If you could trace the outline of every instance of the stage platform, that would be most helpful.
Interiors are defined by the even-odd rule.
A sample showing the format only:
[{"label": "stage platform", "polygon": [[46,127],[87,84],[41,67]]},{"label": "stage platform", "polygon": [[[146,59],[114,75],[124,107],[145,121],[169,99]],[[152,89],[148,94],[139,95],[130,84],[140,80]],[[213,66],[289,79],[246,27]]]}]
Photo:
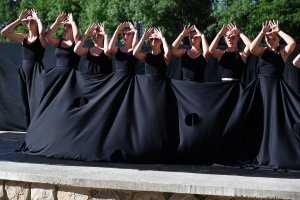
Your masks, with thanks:
[{"label": "stage platform", "polygon": [[236,199],[250,199],[254,198],[265,199],[300,199],[300,173],[278,171],[245,169],[216,166],[182,165],[140,164],[112,163],[89,162],[54,159],[42,157],[32,156],[20,153],[14,152],[22,143],[25,137],[26,133],[2,131],[0,134],[0,199],[23,199],[37,199],[37,197],[45,197],[42,199],[173,199]]}]

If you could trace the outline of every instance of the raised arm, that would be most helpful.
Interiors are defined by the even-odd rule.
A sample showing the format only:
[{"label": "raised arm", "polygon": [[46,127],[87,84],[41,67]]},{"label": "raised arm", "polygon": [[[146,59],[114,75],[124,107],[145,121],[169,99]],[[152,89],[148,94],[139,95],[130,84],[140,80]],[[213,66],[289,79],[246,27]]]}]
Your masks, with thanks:
[{"label": "raised arm", "polygon": [[138,35],[138,31],[133,25],[131,22],[128,22],[130,30],[130,32],[134,34],[134,36],[132,42],[132,48],[134,49],[138,43],[139,41]]},{"label": "raised arm", "polygon": [[112,53],[110,52],[108,47],[109,43],[109,38],[107,32],[106,33],[104,24],[101,23],[99,24],[98,25],[100,29],[100,34],[103,35],[104,39],[104,52],[106,56],[111,57]]},{"label": "raised arm", "polygon": [[157,32],[157,38],[161,39],[162,41],[164,52],[164,58],[167,65],[168,65],[172,57],[172,54],[169,47],[167,42],[160,29],[155,29],[155,32]]},{"label": "raised arm", "polygon": [[59,14],[57,18],[56,19],[56,20],[52,25],[47,32],[45,36],[48,43],[50,43],[52,46],[57,47],[59,43],[60,39],[54,37],[54,33],[58,26],[64,22],[67,18],[67,14],[66,13],[62,13],[60,14]]},{"label": "raised arm", "polygon": [[18,19],[5,27],[5,28],[2,29],[1,34],[5,37],[9,38],[13,40],[22,42],[26,34],[18,33],[14,33],[12,32],[21,22],[26,21],[29,14],[31,14],[31,11],[29,10],[25,10],[23,11],[22,11]]},{"label": "raised arm", "polygon": [[68,21],[72,26],[73,37],[76,44],[78,41],[79,41],[81,36],[80,37],[80,33],[76,23],[74,20],[72,13],[69,13],[68,16],[67,21],[68,19]]},{"label": "raised arm", "polygon": [[126,22],[119,24],[119,25],[115,31],[110,42],[108,46],[108,50],[113,54],[116,54],[118,50],[118,47],[116,46],[115,45],[118,35],[121,34],[123,29],[128,26],[128,22]]},{"label": "raised arm", "polygon": [[46,43],[45,36],[46,32],[44,27],[39,17],[38,18],[38,14],[37,10],[32,9],[31,11],[33,19],[37,22],[39,34],[39,38],[41,43],[44,48],[46,47]]},{"label": "raised arm", "polygon": [[145,60],[147,53],[145,52],[141,52],[141,49],[143,44],[145,40],[149,38],[152,33],[154,29],[152,28],[150,28],[146,30],[145,31],[141,39],[137,45],[134,49],[133,51],[133,55],[140,60],[145,61]]},{"label": "raised arm", "polygon": [[209,45],[204,34],[200,31],[198,30],[196,26],[194,26],[194,30],[195,30],[197,34],[193,37],[201,37],[202,43],[202,45],[203,55],[206,61],[208,62],[209,59],[211,54],[210,53],[209,49]]},{"label": "raised arm", "polygon": [[259,46],[260,43],[262,39],[268,31],[272,30],[271,29],[269,25],[268,21],[264,23],[262,23],[262,29],[259,34],[252,42],[250,46],[250,50],[252,54],[257,56],[261,56],[265,49],[264,47]]},{"label": "raised arm", "polygon": [[278,21],[273,20],[271,21],[270,19],[269,23],[270,27],[272,30],[271,34],[272,33],[276,33],[288,44],[281,50],[281,54],[284,60],[286,61],[287,57],[294,51],[296,44],[295,40],[292,37],[285,33],[279,28]]},{"label": "raised arm", "polygon": [[298,68],[300,68],[300,54],[298,54],[298,55],[293,61],[293,65],[297,67]]},{"label": "raised arm", "polygon": [[209,45],[209,50],[212,55],[213,56],[217,58],[219,61],[224,52],[222,50],[218,49],[217,48],[219,41],[222,36],[225,36],[226,32],[227,34],[228,29],[226,25],[223,25],[222,28],[214,39],[210,46]]},{"label": "raised arm", "polygon": [[188,36],[189,32],[192,31],[194,26],[187,25],[189,26],[184,25],[183,31],[181,32],[177,38],[172,44],[171,48],[171,52],[174,56],[178,57],[182,57],[186,51],[186,49],[178,49],[179,46],[184,37]]},{"label": "raised arm", "polygon": [[91,36],[96,27],[96,25],[94,24],[90,24],[85,33],[81,38],[76,44],[74,48],[74,52],[78,55],[80,56],[84,56],[86,57],[88,49],[83,47],[84,45],[84,43],[87,38],[87,37]]}]

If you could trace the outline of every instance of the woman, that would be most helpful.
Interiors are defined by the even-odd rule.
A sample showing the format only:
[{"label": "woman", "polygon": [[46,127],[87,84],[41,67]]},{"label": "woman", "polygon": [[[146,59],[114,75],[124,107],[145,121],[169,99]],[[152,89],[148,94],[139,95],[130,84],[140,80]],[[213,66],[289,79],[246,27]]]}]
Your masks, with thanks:
[{"label": "woman", "polygon": [[[194,26],[184,26],[184,29],[177,39],[173,42],[172,47],[172,55],[177,57],[181,57],[182,75],[182,79],[191,81],[204,82],[204,71],[210,56],[209,47],[204,34],[202,33]],[[189,40],[191,45],[191,49],[187,50],[188,49],[178,49],[179,46],[182,39],[187,36],[189,36]],[[200,46],[202,40],[202,45],[203,51]]]},{"label": "woman", "polygon": [[[167,42],[160,29],[149,28],[149,29],[145,31],[140,41],[133,51],[133,55],[140,60],[144,61],[145,63],[145,74],[150,75],[165,77],[166,75],[165,73],[172,56],[171,52],[169,49]],[[144,41],[149,38],[150,44],[152,51],[151,53],[141,52],[141,49],[144,42]],[[163,46],[163,48],[160,47]]]},{"label": "woman", "polygon": [[[250,54],[250,46],[251,42],[246,35],[239,30],[235,24],[229,24],[226,26],[224,25],[211,44],[209,48],[210,53],[216,58],[218,59],[221,79],[223,81],[236,81],[240,80],[242,75],[245,64],[247,59]],[[227,47],[225,51],[216,48],[219,42],[219,41],[222,36],[224,36]],[[239,49],[239,43],[240,37],[245,44],[245,48],[242,50]]]},{"label": "woman", "polygon": [[[13,40],[21,42],[22,44],[23,61],[19,68],[19,81],[21,96],[23,107],[25,113],[26,131],[30,123],[30,120],[33,116],[34,112],[39,104],[40,99],[36,96],[31,96],[37,94],[34,90],[33,84],[35,83],[34,72],[35,71],[43,68],[42,60],[44,55],[46,43],[45,36],[45,30],[40,19],[39,19],[37,10],[31,9],[33,10],[28,10],[22,11],[18,19],[7,26],[1,31],[2,35]],[[13,31],[21,22],[25,22],[28,30],[28,34],[18,33],[14,33]]]},{"label": "woman", "polygon": [[[60,13],[62,14],[59,14],[54,23],[47,32],[46,35],[46,39],[52,46],[56,48],[55,55],[57,60],[56,61],[56,66],[66,67],[71,68],[78,69],[78,65],[80,61],[80,56],[77,55],[74,51],[75,44],[79,41],[80,37],[80,34],[76,24],[73,18],[73,17],[72,13],[68,14],[64,13]],[[63,32],[66,38],[64,39],[55,38],[53,35],[58,26],[60,25],[62,24],[64,25],[63,30]]]},{"label": "woman", "polygon": [[[138,42],[137,30],[135,28],[132,23],[128,22],[124,22],[119,25],[114,33],[114,34],[109,44],[109,49],[111,53],[115,55],[115,67],[116,71],[127,71],[134,72],[136,66],[138,62],[137,58],[133,56],[133,50],[136,46]],[[123,40],[125,44],[121,47],[119,47],[115,46],[116,41],[119,34],[121,34]]]},{"label": "woman", "polygon": [[[111,54],[108,50],[108,43],[109,41],[108,36],[104,28],[103,24],[94,25],[96,24],[91,24],[88,28],[85,33],[79,41],[75,46],[74,50],[76,54],[80,56],[84,56],[86,59],[84,63],[83,71],[84,73],[99,77],[104,76],[112,72],[112,69]],[[90,48],[85,48],[84,46],[83,48],[85,40],[90,36],[92,36],[92,41],[93,39],[94,46]]]},{"label": "woman", "polygon": [[[293,126],[300,122],[300,115],[296,108],[300,108],[300,97],[282,80],[282,76],[287,58],[293,51],[296,45],[295,40],[279,28],[278,21],[271,20],[262,24],[262,29],[249,48],[253,54],[260,57],[260,68],[258,80],[258,84],[260,91],[256,105],[260,106],[260,112],[262,128],[259,132],[261,135],[260,147],[256,159],[258,165],[265,165],[273,168],[300,169],[300,160],[295,158],[300,157],[300,153],[299,149],[300,143],[299,136],[293,131]],[[284,47],[280,47],[279,43],[281,38],[288,44]],[[266,47],[259,46],[260,42],[264,38],[267,45]]]}]

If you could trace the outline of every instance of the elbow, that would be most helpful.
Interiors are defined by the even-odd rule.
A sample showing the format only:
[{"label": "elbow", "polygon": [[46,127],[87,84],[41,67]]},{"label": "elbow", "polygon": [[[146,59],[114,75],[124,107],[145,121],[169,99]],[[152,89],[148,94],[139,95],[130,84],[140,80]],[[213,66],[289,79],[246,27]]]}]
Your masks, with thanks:
[{"label": "elbow", "polygon": [[7,31],[3,30],[1,30],[1,35],[4,35],[2,36],[7,37]]}]

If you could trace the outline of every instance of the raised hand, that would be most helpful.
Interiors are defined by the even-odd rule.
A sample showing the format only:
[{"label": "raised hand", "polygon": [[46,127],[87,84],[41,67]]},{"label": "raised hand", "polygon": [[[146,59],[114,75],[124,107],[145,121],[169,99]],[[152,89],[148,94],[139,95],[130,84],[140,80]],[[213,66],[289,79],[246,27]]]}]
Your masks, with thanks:
[{"label": "raised hand", "polygon": [[220,31],[219,30],[219,34],[222,36],[225,36],[226,34],[229,30],[227,26],[225,25],[223,25]]},{"label": "raised hand", "polygon": [[271,30],[272,30],[269,25],[269,22],[267,21],[264,23],[263,21],[262,26],[262,30],[261,31],[265,34]]},{"label": "raised hand", "polygon": [[147,39],[153,34],[154,28],[151,27],[151,28],[146,29],[143,35],[143,38],[146,39]]},{"label": "raised hand", "polygon": [[234,33],[235,35],[239,35],[241,31],[237,28],[236,24],[232,23],[231,23],[227,25],[227,27],[229,30],[230,31]]},{"label": "raised hand", "polygon": [[194,28],[193,29],[194,25],[190,26],[190,24],[187,25],[184,25],[182,33],[184,36],[184,37],[188,36],[188,35]]},{"label": "raised hand", "polygon": [[55,23],[60,24],[65,23],[63,22],[67,19],[68,15],[65,13],[60,13],[56,19]]},{"label": "raised hand", "polygon": [[74,22],[74,19],[72,13],[69,13],[67,16],[67,21],[70,23]]},{"label": "raised hand", "polygon": [[22,22],[27,21],[28,14],[29,16],[31,14],[31,10],[25,10],[23,11],[22,9],[22,11],[18,19],[18,20]]},{"label": "raised hand", "polygon": [[278,21],[272,20],[270,20],[269,23],[270,29],[271,27],[271,32],[269,33],[278,33],[280,30],[278,23]]},{"label": "raised hand", "polygon": [[118,34],[121,34],[124,28],[128,27],[129,26],[128,22],[122,22],[124,23],[120,23],[116,30]]},{"label": "raised hand", "polygon": [[95,24],[90,24],[85,33],[85,35],[90,36],[92,35],[94,30],[96,29],[97,25]]},{"label": "raised hand", "polygon": [[39,19],[38,15],[38,11],[34,9],[31,9],[31,13],[34,20],[35,20]]},{"label": "raised hand", "polygon": [[100,23],[99,22],[97,26],[99,27],[100,31],[101,32],[98,34],[104,35],[102,36],[107,35],[107,32],[105,30],[104,24]]},{"label": "raised hand", "polygon": [[193,29],[194,30],[195,30],[197,34],[193,36],[196,37],[202,37],[203,35],[203,33],[197,29],[197,28],[194,24]]},{"label": "raised hand", "polygon": [[132,23],[131,22],[127,22],[129,26],[130,30],[130,33],[134,33],[136,30],[136,29]]},{"label": "raised hand", "polygon": [[156,29],[154,29],[154,33],[156,33],[158,39],[160,39],[164,38],[164,37],[160,29],[158,28]]}]

